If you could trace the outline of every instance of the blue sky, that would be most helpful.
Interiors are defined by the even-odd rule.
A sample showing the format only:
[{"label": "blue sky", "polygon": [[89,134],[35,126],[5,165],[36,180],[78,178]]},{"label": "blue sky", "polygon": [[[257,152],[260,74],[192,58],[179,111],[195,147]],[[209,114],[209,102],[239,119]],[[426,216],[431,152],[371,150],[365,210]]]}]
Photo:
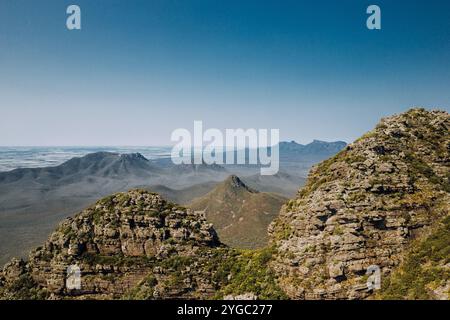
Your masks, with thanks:
[{"label": "blue sky", "polygon": [[[295,1],[131,0],[127,1],[105,0],[0,0],[0,145],[166,145],[170,143],[170,133],[177,128],[193,129],[193,120],[203,120],[204,128],[279,128],[282,140],[294,140],[305,143],[314,139],[351,141],[373,127],[382,116],[404,111],[413,106],[437,107],[450,111],[450,1]],[[369,31],[366,27],[366,7],[371,4],[380,5],[382,12],[382,31]],[[77,3],[82,9],[82,31],[66,30],[66,7]]]}]

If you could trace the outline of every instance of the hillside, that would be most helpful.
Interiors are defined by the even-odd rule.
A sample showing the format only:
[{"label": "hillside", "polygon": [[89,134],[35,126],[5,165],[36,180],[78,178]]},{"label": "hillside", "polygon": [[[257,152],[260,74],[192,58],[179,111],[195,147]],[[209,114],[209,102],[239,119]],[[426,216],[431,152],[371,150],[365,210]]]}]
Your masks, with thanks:
[{"label": "hillside", "polygon": [[267,227],[278,214],[279,210],[286,200],[281,196],[270,193],[259,192],[249,187],[236,176],[233,175],[215,187],[211,192],[200,198],[194,199],[189,206],[192,210],[204,212],[207,220],[213,224],[218,233],[220,238],[224,243],[236,248],[257,248],[267,245]]},{"label": "hillside", "polygon": [[[119,298],[144,280],[159,288],[155,296],[193,297],[198,286],[206,291],[205,296],[208,296],[208,290],[214,292],[212,284],[201,282],[205,274],[199,275],[199,282],[195,284],[194,268],[191,281],[186,288],[180,285],[169,285],[170,281],[176,281],[176,268],[180,262],[191,259],[199,260],[209,255],[210,248],[221,246],[214,230],[202,217],[165,201],[158,195],[139,190],[134,190],[127,193],[121,193],[105,198],[72,218],[66,219],[49,238],[43,246],[36,249],[31,253],[28,262],[13,260],[6,266],[0,278],[0,296],[13,299],[40,298],[61,298],[65,297],[98,299]],[[82,270],[82,290],[70,290],[65,283],[66,268],[71,265],[76,265]]]},{"label": "hillside", "polygon": [[[0,172],[0,265],[15,256],[23,257],[34,247],[43,242],[59,222],[90,205],[99,199],[113,193],[126,191],[132,188],[154,185],[163,185],[170,189],[181,185],[184,189],[197,184],[209,183],[214,180],[221,181],[229,175],[218,166],[210,166],[204,165],[195,167],[185,166],[176,172],[172,168],[168,168],[148,160],[140,154],[120,154],[104,152],[99,152],[71,159],[59,166],[27,169],[18,169],[8,172]],[[203,194],[195,191],[186,190],[180,197]]]},{"label": "hillside", "polygon": [[[289,297],[297,299],[362,299],[372,295],[365,283],[367,279],[366,270],[371,265],[378,265],[381,269],[381,277],[388,297],[390,290],[385,286],[397,286],[399,281],[408,281],[396,276],[389,282],[391,272],[401,264],[409,250],[413,252],[423,238],[444,219],[449,215],[450,191],[449,176],[450,168],[450,118],[448,113],[440,111],[427,111],[423,109],[413,109],[405,113],[383,119],[373,131],[369,132],[332,158],[321,163],[311,170],[306,184],[299,192],[297,197],[284,206],[277,221],[270,226],[271,240],[278,252],[272,265],[279,277],[278,282]],[[449,290],[448,272],[447,278],[437,275],[429,281],[435,291]],[[434,262],[448,266],[449,253],[448,248],[441,251]],[[424,260],[431,259],[425,250]],[[408,297],[404,290],[398,293]],[[425,273],[412,273],[418,277]]]},{"label": "hillside", "polygon": [[290,198],[294,197],[299,187],[303,186],[306,180],[307,179],[292,172],[288,173],[281,171],[274,175],[269,175],[263,176],[259,174],[248,176],[243,176],[241,179],[246,185],[252,188],[262,192],[276,193],[286,197]]},{"label": "hillside", "polygon": [[166,186],[162,185],[142,186],[140,187],[144,189],[152,192],[156,192],[169,201],[183,205],[185,205],[194,199],[202,196],[208,193],[212,189],[220,182],[212,181],[199,184],[195,184],[191,186],[184,188],[180,189],[170,188]]},{"label": "hillside", "polygon": [[394,271],[390,277],[386,278],[381,291],[377,293],[377,298],[398,300],[407,299],[415,299],[426,300],[431,299],[446,300],[450,300],[450,217],[448,216],[438,223],[420,239],[418,239],[411,245],[400,266]]},{"label": "hillside", "polygon": [[[142,190],[133,190],[126,193],[119,193],[100,200],[94,205],[61,223],[44,244],[31,252],[28,261],[13,259],[0,272],[0,299],[196,299],[222,298],[228,294],[254,292],[261,298],[284,298],[284,294],[276,284],[273,273],[268,266],[271,254],[268,250],[245,252],[229,248],[221,244],[213,228],[201,215],[163,200],[159,195]],[[69,266],[77,266],[80,270],[81,288],[74,288],[67,285],[66,278]]]}]

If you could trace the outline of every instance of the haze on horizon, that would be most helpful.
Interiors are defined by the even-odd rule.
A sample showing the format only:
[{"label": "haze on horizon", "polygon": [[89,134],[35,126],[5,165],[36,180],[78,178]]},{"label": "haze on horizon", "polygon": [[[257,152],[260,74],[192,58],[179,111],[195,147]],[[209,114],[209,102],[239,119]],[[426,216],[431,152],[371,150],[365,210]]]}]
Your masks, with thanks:
[{"label": "haze on horizon", "polygon": [[[313,4],[308,1],[229,1],[223,2],[199,0],[180,1],[170,0],[144,1],[140,0],[97,2],[85,0],[68,1],[54,0],[2,0],[0,4],[0,146],[117,146],[170,145],[170,134],[177,128],[193,129],[193,120],[202,120],[205,128],[280,128],[280,139],[308,143],[314,139],[350,142],[374,126],[381,117],[405,111],[414,105],[450,111],[450,2],[444,0],[395,2],[391,1],[376,1],[382,11],[382,31],[369,31],[365,26],[367,1],[317,1]],[[77,3],[82,9],[82,31],[66,30],[66,7]]]}]

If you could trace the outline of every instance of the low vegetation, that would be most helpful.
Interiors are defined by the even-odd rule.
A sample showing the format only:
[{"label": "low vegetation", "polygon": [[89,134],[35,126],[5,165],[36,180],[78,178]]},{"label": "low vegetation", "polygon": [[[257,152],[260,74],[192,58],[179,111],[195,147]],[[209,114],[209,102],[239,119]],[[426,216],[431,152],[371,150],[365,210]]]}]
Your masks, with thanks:
[{"label": "low vegetation", "polygon": [[232,295],[234,296],[247,293],[253,293],[260,299],[286,299],[287,297],[278,285],[277,286],[275,275],[269,265],[273,257],[274,248],[265,248],[258,250],[243,250],[237,251],[233,257],[219,264],[219,267],[215,275],[224,285],[217,294],[215,298],[222,298],[227,295]]},{"label": "low vegetation", "polygon": [[[450,299],[450,288],[446,287],[446,283],[450,282],[450,270],[448,266],[450,262],[450,217],[446,217],[430,235],[423,240],[412,244],[410,251],[401,265],[383,284],[382,291],[378,294],[378,298],[383,299],[434,299],[439,298]],[[444,291],[437,289],[442,287]]]}]

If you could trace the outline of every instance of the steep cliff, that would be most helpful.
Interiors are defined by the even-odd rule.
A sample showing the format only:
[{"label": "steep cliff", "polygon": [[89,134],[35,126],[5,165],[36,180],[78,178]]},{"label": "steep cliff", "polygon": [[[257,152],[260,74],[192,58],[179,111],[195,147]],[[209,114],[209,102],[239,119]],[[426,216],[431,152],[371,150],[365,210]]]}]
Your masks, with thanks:
[{"label": "steep cliff", "polygon": [[[366,286],[367,277],[366,271],[369,266],[376,265],[381,268],[381,278],[385,287],[389,285],[389,274],[403,261],[408,250],[414,250],[413,246],[433,228],[449,215],[450,191],[450,118],[448,113],[440,111],[427,111],[423,109],[413,109],[405,113],[383,119],[375,129],[348,146],[342,152],[314,167],[310,173],[305,187],[300,190],[296,198],[283,207],[279,219],[270,226],[271,240],[278,250],[272,265],[278,277],[278,283],[290,298],[301,299],[361,299],[369,297],[372,293]],[[448,272],[442,283],[435,283],[436,287],[449,288]],[[447,244],[447,264],[449,257]]]}]

